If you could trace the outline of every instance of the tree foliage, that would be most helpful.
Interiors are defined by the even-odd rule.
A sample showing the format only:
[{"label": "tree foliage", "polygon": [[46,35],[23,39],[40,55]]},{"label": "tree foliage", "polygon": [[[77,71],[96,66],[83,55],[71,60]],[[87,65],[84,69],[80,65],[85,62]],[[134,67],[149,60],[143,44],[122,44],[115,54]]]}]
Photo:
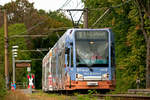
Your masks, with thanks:
[{"label": "tree foliage", "polygon": [[[6,4],[0,8],[8,10],[7,11],[8,17],[8,22],[10,26],[13,25],[15,26],[9,30],[9,35],[25,35],[23,34],[30,35],[48,35],[48,37],[42,37],[34,38],[36,37],[22,38],[14,38],[9,41],[12,41],[8,44],[10,45],[9,51],[11,51],[11,46],[15,44],[17,44],[19,45],[19,49],[33,49],[35,50],[39,48],[45,48],[47,49],[52,47],[63,33],[65,32],[65,30],[61,30],[72,26],[72,24],[70,20],[62,13],[58,11],[52,12],[53,11],[46,12],[43,10],[37,10],[33,7],[33,3],[29,3],[28,0],[17,0]],[[36,88],[41,88],[41,84],[42,68],[42,64],[41,66],[42,61],[41,60],[35,61],[33,60],[32,63],[32,73],[36,74],[35,75],[35,82]],[[17,59],[24,59],[22,60],[28,59],[42,59],[47,52],[41,52],[19,52],[18,55],[22,57],[18,57]],[[18,74],[17,72],[16,75],[20,75],[24,76],[27,74],[26,71],[27,70],[18,70]],[[19,26],[15,24],[17,23],[23,23],[25,26],[25,30],[21,30],[23,29]],[[22,81],[23,77],[18,77],[17,81],[19,82]],[[24,73],[19,73],[22,71],[24,71]],[[10,73],[11,75],[13,74],[11,73]]]},{"label": "tree foliage", "polygon": [[[149,25],[148,21],[149,21],[148,17],[149,13],[148,10],[149,5],[149,1],[145,0],[131,0],[133,1],[127,0],[93,0],[89,1],[83,1],[86,7],[89,8],[89,25],[92,26],[92,25],[109,7],[110,11],[93,27],[96,28],[111,27],[115,35],[115,39],[116,57],[116,63],[117,83],[116,87],[117,86],[116,90],[119,92],[125,91],[130,88],[136,88],[136,80],[138,77],[141,81],[140,86],[141,88],[145,88],[146,66],[146,52],[148,53],[148,51],[146,51],[146,43],[148,43],[149,42],[145,42],[145,37],[141,28],[141,22],[139,10],[138,8],[140,8],[142,12],[143,24],[144,25],[143,29],[145,30],[145,34],[149,35]],[[136,5],[138,1],[139,5]]]}]

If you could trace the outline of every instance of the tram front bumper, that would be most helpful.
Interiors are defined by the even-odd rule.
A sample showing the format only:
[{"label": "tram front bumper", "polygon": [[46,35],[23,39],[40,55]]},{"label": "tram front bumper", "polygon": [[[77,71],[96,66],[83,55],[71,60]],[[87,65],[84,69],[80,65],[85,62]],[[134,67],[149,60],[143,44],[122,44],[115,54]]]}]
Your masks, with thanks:
[{"label": "tram front bumper", "polygon": [[71,83],[67,83],[66,88],[66,90],[71,90],[86,89],[107,89],[114,90],[115,86],[113,81],[71,81]]}]

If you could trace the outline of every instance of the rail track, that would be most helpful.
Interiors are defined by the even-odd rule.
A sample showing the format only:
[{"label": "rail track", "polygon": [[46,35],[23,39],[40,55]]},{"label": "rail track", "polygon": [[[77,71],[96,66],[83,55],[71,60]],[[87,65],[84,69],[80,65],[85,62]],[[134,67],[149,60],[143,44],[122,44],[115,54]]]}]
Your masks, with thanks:
[{"label": "rail track", "polygon": [[78,95],[78,96],[76,96],[72,93],[70,94],[66,93],[68,94],[65,93],[61,93],[67,96],[71,96],[72,100],[78,100],[78,97],[79,96],[84,96],[83,97],[83,99],[85,95],[85,97],[89,96],[87,97],[91,98],[95,97],[96,99],[97,100],[150,100],[150,94],[141,94],[143,93],[139,94],[81,94],[83,93],[79,94]]},{"label": "rail track", "polygon": [[99,98],[97,99],[100,100],[103,98],[105,100],[105,99],[112,100],[150,100],[150,95],[146,95],[134,94],[95,94],[91,96]]},{"label": "rail track", "polygon": [[73,96],[73,95],[70,97],[75,98],[71,100],[78,100],[78,96],[81,96],[82,96],[82,98],[89,96],[87,97],[92,98],[94,98],[92,97],[97,98],[93,100],[150,100],[150,93],[149,95],[137,94],[89,94],[91,95],[87,94],[77,94],[79,95],[77,96]]},{"label": "rail track", "polygon": [[[73,94],[75,93],[70,94],[66,93],[68,94],[65,93],[62,93],[63,95],[67,97],[71,97],[71,99],[69,100],[79,100],[80,95],[82,98],[89,96],[87,97],[92,98],[93,98],[93,97],[97,99],[95,100],[150,100],[150,94],[84,94],[80,93],[76,95]],[[46,94],[57,94],[61,96],[62,95],[58,92],[50,92]],[[33,94],[36,93],[41,92],[36,90],[35,90],[34,89]],[[23,89],[22,92],[24,91],[25,95],[27,92],[24,90]]]}]

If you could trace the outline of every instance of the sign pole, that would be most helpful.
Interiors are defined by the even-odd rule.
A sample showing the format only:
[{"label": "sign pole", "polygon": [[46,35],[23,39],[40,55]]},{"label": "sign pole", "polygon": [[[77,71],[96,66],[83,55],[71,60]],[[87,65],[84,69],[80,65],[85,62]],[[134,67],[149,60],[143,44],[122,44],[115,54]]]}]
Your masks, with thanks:
[{"label": "sign pole", "polygon": [[31,95],[32,93],[32,85],[30,85],[29,92]]},{"label": "sign pole", "polygon": [[15,58],[12,54],[13,64],[13,83],[15,83]]},{"label": "sign pole", "polygon": [[29,93],[32,94],[32,77],[30,71],[31,73],[31,67],[27,67],[28,74],[29,84]]},{"label": "sign pole", "polygon": [[16,81],[15,77],[16,79],[16,74],[15,76],[16,72],[15,74],[16,70],[15,61],[15,57],[17,57],[18,53],[17,53],[19,46],[15,45],[13,46],[12,47],[12,61],[13,73],[13,84],[15,84],[15,79]]}]

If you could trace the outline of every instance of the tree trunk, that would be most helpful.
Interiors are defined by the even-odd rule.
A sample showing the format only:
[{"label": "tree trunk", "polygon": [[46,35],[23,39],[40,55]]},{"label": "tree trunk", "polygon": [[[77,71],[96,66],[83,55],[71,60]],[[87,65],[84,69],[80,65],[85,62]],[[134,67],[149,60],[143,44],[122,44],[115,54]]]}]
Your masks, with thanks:
[{"label": "tree trunk", "polygon": [[[148,36],[148,34],[145,29],[144,26],[144,18],[142,17],[144,17],[142,13],[143,13],[143,7],[146,15],[147,12],[146,9],[143,5],[142,3],[144,3],[140,1],[142,0],[135,0],[136,2],[139,13],[139,15],[141,22],[141,29],[143,33],[145,39],[146,45],[146,50],[147,48],[146,53],[146,88],[148,89],[149,88],[150,90],[150,36]],[[147,14],[149,18],[150,18],[150,14]]]},{"label": "tree trunk", "polygon": [[146,44],[147,44],[146,47],[147,47],[146,60],[146,87],[147,89],[150,88],[150,37],[149,37]]}]

